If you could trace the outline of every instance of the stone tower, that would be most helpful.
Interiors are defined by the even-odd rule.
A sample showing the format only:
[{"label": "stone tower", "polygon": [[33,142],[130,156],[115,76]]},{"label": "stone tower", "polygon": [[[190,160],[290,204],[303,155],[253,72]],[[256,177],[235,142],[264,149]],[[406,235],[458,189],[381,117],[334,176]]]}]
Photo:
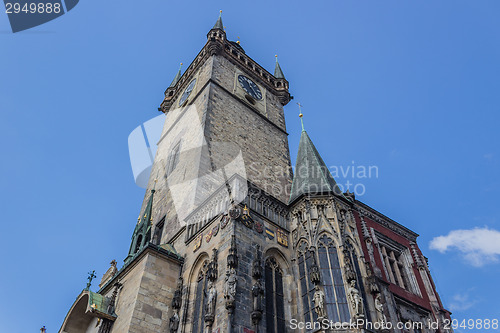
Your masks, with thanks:
[{"label": "stone tower", "polygon": [[[273,75],[249,57],[239,43],[228,40],[220,17],[207,35],[207,42],[183,74],[179,71],[167,89],[159,110],[167,115],[144,200],[123,266],[118,270],[115,260],[104,275],[97,292],[91,292],[90,283],[80,294],[64,319],[60,332],[74,333],[171,332],[317,332],[338,331],[332,324],[344,323],[343,332],[435,332],[426,326],[430,322],[438,322],[441,332],[449,315],[440,302],[425,259],[416,243],[417,234],[357,200],[354,195],[340,190],[306,131],[302,130],[294,177],[292,173],[283,108],[290,100],[289,85],[277,60]],[[350,321],[359,324],[345,327]]]}]

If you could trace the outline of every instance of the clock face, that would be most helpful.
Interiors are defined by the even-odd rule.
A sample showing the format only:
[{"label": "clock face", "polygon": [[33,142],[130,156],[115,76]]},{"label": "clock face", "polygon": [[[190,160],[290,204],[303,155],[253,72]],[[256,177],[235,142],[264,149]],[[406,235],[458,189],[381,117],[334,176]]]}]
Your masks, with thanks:
[{"label": "clock face", "polygon": [[245,76],[243,75],[238,75],[238,80],[240,84],[244,91],[252,97],[257,100],[261,100],[262,98],[262,93],[257,85],[251,80]]},{"label": "clock face", "polygon": [[189,96],[193,89],[196,83],[196,79],[193,79],[186,88],[181,97],[179,101],[179,106],[181,106],[186,100]]}]

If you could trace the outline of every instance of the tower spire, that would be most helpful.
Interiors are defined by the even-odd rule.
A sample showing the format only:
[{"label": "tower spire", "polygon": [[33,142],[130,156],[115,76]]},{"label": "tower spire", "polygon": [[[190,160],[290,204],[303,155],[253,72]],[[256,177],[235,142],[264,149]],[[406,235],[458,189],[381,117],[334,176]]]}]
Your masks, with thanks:
[{"label": "tower spire", "polygon": [[173,88],[177,83],[180,80],[181,76],[181,71],[183,63],[181,61],[178,72],[177,73],[169,87],[169,88]]},{"label": "tower spire", "polygon": [[153,218],[152,215],[154,194],[156,190],[155,189],[157,179],[155,179],[154,184],[143,215],[141,214],[138,219],[138,223],[135,228],[134,231],[131,244],[127,258],[125,259],[125,263],[127,263],[145,246],[151,241],[151,231]]},{"label": "tower spire", "polygon": [[282,71],[278,61],[278,55],[275,55],[276,61],[275,69],[274,73],[274,77],[278,79],[285,79],[285,77]]},{"label": "tower spire", "polygon": [[[302,122],[302,131],[300,139],[294,175],[289,202],[290,203],[303,195],[319,194],[324,193],[333,193],[338,196],[343,196],[343,194],[316,148],[305,130]],[[299,116],[302,120],[302,111]],[[302,105],[298,104],[300,109]]]},{"label": "tower spire", "polygon": [[223,25],[221,16],[222,12],[222,10],[220,10],[220,13],[218,19],[213,27],[213,29],[217,29],[224,30],[224,26]]}]

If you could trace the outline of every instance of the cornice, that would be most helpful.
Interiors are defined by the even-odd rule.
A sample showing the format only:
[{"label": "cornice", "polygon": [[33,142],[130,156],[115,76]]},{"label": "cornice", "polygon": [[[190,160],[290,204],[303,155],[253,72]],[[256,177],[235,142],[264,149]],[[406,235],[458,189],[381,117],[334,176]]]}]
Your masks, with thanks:
[{"label": "cornice", "polygon": [[399,235],[411,241],[416,242],[416,240],[419,235],[407,228],[363,203],[357,200],[356,199],[355,205],[355,209],[361,214],[368,217],[372,220],[376,222]]}]

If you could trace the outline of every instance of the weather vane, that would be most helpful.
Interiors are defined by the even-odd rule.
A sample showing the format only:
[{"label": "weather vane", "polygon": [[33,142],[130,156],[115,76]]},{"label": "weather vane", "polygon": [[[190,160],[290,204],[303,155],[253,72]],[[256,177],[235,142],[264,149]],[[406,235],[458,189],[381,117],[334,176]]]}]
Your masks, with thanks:
[{"label": "weather vane", "polygon": [[88,273],[89,274],[88,278],[87,278],[89,282],[87,283],[86,290],[89,290],[90,287],[93,279],[96,278],[95,271],[94,269],[93,271]]}]

